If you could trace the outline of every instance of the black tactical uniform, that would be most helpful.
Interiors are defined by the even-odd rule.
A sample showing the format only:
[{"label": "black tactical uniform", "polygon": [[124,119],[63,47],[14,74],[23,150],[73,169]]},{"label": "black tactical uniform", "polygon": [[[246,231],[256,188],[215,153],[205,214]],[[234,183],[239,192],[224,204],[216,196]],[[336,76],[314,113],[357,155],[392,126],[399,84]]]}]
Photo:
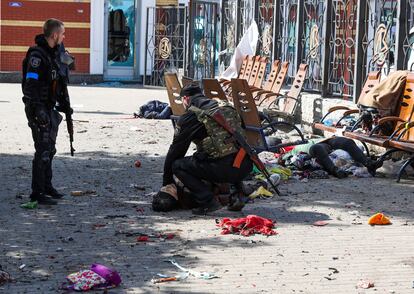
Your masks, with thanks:
[{"label": "black tactical uniform", "polygon": [[[205,181],[212,183],[231,183],[236,184],[243,180],[252,170],[252,161],[247,156],[243,159],[239,167],[233,167],[238,150],[234,143],[224,129],[216,123],[209,121],[206,117],[202,115],[203,110],[208,110],[218,108],[218,102],[202,95],[199,87],[190,86],[182,91],[181,96],[191,96],[190,106],[186,113],[179,118],[175,135],[167,155],[164,166],[163,186],[174,183],[173,175],[175,175],[190,191],[200,209],[193,210],[193,213],[200,214],[218,209],[219,205],[214,199],[214,195],[210,186]],[[197,145],[197,151],[192,156],[184,157],[192,141]],[[232,128],[240,128],[240,120],[238,124],[234,122]],[[226,117],[227,121],[231,123],[227,114]]]},{"label": "black tactical uniform", "polygon": [[35,149],[32,171],[32,190],[31,199],[50,204],[56,204],[52,199],[45,197],[45,194],[60,199],[63,195],[58,193],[52,186],[52,161],[56,151],[55,146],[58,128],[62,118],[58,111],[71,114],[73,111],[70,106],[67,88],[69,68],[67,64],[63,64],[61,59],[64,59],[64,49],[63,45],[59,45],[53,48],[49,47],[44,35],[38,35],[35,39],[36,45],[29,49],[23,62],[23,76],[22,89],[24,94],[23,99],[25,106],[25,110],[29,126],[31,128]]}]

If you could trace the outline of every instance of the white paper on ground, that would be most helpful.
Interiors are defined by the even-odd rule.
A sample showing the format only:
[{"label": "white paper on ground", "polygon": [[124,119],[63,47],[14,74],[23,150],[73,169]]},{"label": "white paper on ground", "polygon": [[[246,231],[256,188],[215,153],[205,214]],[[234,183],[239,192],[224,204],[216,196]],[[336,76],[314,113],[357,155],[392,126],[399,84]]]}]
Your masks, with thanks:
[{"label": "white paper on ground", "polygon": [[257,24],[254,20],[248,29],[243,36],[236,48],[232,57],[229,67],[224,71],[220,77],[221,78],[229,80],[232,78],[237,78],[239,70],[243,61],[243,60],[246,55],[255,55],[256,53],[257,43],[259,38],[259,34]]}]

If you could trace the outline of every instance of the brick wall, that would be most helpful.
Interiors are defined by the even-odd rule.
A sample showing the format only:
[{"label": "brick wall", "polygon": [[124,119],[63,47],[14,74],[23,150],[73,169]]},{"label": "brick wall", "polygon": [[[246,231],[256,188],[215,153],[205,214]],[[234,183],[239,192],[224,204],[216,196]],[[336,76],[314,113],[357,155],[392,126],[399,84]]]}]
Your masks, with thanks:
[{"label": "brick wall", "polygon": [[[56,1],[44,1],[40,0],[30,1],[5,1],[0,1],[1,5],[0,12],[1,28],[0,41],[0,71],[21,71],[21,64],[28,47],[34,44],[34,38],[36,34],[42,33],[42,25],[45,20],[52,17],[59,19],[65,23],[66,37],[64,42],[66,47],[76,58],[76,72],[83,73],[89,73],[90,25],[90,0]],[[18,7],[9,6],[12,2],[22,4]]]}]

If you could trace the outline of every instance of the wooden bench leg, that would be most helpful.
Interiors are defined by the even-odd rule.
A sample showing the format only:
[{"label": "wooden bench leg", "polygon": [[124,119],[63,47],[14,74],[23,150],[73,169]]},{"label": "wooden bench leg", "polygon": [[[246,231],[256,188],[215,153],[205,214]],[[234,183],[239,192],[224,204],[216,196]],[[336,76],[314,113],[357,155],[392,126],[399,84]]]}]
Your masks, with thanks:
[{"label": "wooden bench leg", "polygon": [[399,183],[403,173],[406,167],[411,164],[414,163],[414,156],[410,158],[411,159],[406,160],[402,167],[400,169],[398,173],[397,183]]}]

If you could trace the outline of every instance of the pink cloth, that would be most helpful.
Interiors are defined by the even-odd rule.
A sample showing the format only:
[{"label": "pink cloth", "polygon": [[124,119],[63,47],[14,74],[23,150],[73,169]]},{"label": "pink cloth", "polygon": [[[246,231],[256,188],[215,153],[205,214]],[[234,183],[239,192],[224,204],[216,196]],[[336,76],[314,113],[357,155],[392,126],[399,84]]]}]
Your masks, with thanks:
[{"label": "pink cloth", "polygon": [[278,233],[273,229],[275,224],[272,220],[264,218],[254,215],[249,215],[244,218],[233,219],[225,218],[220,221],[217,226],[222,228],[221,234],[239,234],[245,236],[253,235],[257,233],[265,235],[274,235]]}]

